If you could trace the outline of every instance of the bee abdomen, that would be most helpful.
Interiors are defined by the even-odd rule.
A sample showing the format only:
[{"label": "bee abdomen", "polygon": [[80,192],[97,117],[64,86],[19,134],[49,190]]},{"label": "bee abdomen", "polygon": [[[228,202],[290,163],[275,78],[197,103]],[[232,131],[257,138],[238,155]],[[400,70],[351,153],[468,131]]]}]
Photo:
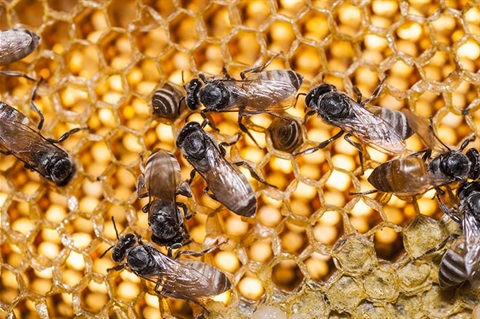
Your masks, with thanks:
[{"label": "bee abdomen", "polygon": [[455,286],[465,281],[469,278],[465,264],[465,260],[463,255],[451,249],[450,249],[445,252],[440,264],[439,276],[439,280],[441,287],[446,288]]},{"label": "bee abdomen", "polygon": [[153,114],[159,118],[174,119],[180,114],[180,101],[182,97],[180,92],[172,86],[170,84],[166,84],[164,87],[156,91],[153,96],[152,99]]},{"label": "bee abdomen", "polygon": [[303,82],[303,76],[296,72],[289,70],[271,70],[260,73],[261,78],[264,80],[278,81],[290,83],[297,91],[299,89]]},{"label": "bee abdomen", "polygon": [[304,142],[303,134],[301,125],[296,120],[288,118],[275,118],[271,124],[268,129],[270,131],[273,147],[278,150],[287,152],[291,153]]}]

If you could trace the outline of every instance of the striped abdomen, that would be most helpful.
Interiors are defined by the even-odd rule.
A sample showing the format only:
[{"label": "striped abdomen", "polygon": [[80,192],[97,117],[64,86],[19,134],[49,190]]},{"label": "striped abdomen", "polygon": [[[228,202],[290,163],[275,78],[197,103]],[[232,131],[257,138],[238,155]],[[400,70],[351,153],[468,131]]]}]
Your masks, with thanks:
[{"label": "striped abdomen", "polygon": [[182,93],[178,89],[171,85],[167,83],[160,89],[155,92],[152,98],[152,104],[154,117],[163,118],[170,120],[174,120],[181,114],[182,108],[180,103],[182,98]]},{"label": "striped abdomen", "polygon": [[274,148],[278,150],[290,153],[303,144],[304,140],[303,134],[302,127],[300,123],[294,119],[290,118],[278,118],[277,116],[268,128],[272,142]]}]

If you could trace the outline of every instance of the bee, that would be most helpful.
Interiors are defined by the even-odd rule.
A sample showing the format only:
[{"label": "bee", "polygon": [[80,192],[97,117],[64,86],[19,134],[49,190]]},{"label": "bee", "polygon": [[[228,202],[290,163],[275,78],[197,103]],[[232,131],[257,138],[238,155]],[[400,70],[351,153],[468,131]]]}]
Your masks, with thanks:
[{"label": "bee", "polygon": [[20,60],[30,54],[37,47],[40,42],[40,37],[33,32],[25,29],[9,29],[0,31],[0,65],[3,66],[10,64],[16,61]]},{"label": "bee", "polygon": [[295,94],[303,83],[303,76],[291,70],[273,70],[263,71],[278,55],[274,56],[263,65],[246,70],[240,73],[241,80],[236,80],[229,76],[225,69],[223,69],[224,79],[207,79],[203,74],[199,74],[200,79],[193,79],[186,85],[186,104],[189,109],[196,110],[200,108],[200,102],[205,107],[204,112],[238,112],[238,123],[241,130],[247,134],[255,141],[242,122],[242,117],[263,113],[267,113],[275,116],[279,116],[277,113],[291,106]]},{"label": "bee", "polygon": [[221,143],[219,146],[210,135],[203,130],[205,122],[201,125],[196,122],[189,122],[183,128],[177,138],[176,143],[189,163],[194,167],[191,177],[191,181],[197,171],[207,183],[207,187],[206,191],[210,190],[212,194],[206,193],[215,200],[221,203],[233,212],[239,215],[248,217],[252,217],[256,214],[257,204],[254,192],[251,186],[245,177],[236,166],[243,165],[249,169],[253,177],[264,183],[270,185],[257,175],[253,169],[245,162],[234,163],[235,166],[224,158],[225,152],[222,146],[234,144]]},{"label": "bee", "polygon": [[[142,241],[140,236],[129,233],[119,238],[115,224],[114,224],[117,235],[118,242],[102,254],[102,258],[112,248],[112,260],[119,264],[110,269],[117,271],[128,268],[136,275],[148,281],[155,283],[154,291],[161,296],[191,301],[203,307],[200,303],[204,299],[215,296],[231,289],[231,284],[226,275],[218,269],[205,263],[194,260],[177,258],[173,259],[161,253],[157,248],[150,244]],[[191,255],[199,256],[218,248],[222,243],[201,252],[182,252]]]},{"label": "bee", "polygon": [[[463,183],[456,192],[460,203],[458,209],[462,226],[463,234],[453,242],[453,243],[446,251],[442,257],[440,264],[439,277],[440,286],[445,289],[459,285],[468,280],[476,288],[480,287],[480,278],[479,274],[480,266],[480,182]],[[448,208],[439,200],[441,209],[448,215],[456,219],[454,212]]]},{"label": "bee", "polygon": [[155,91],[152,97],[152,111],[153,115],[157,118],[165,119],[169,121],[173,121],[180,115],[184,108],[184,104],[182,103],[183,95],[181,91],[170,83],[166,83],[163,87]]},{"label": "bee", "polygon": [[404,122],[400,119],[400,127],[395,127],[397,124],[390,122],[392,114],[399,116],[395,111],[387,111],[383,113],[377,109],[373,113],[366,108],[367,105],[378,97],[385,81],[383,79],[379,86],[376,88],[371,97],[362,102],[360,90],[355,89],[357,96],[357,101],[354,100],[345,93],[339,92],[335,86],[325,83],[319,85],[313,88],[307,95],[305,99],[305,103],[310,110],[306,116],[317,114],[322,120],[328,124],[339,127],[341,131],[331,138],[321,143],[316,147],[304,151],[301,153],[309,153],[325,147],[340,137],[346,132],[345,139],[360,151],[360,160],[363,166],[363,147],[349,138],[354,135],[365,145],[369,145],[377,150],[390,155],[398,155],[403,154],[406,150],[406,145],[404,140],[408,134],[407,132],[403,133],[404,129]]},{"label": "bee", "polygon": [[[141,166],[142,173],[139,177],[137,186],[137,190],[139,198],[149,197],[149,202],[141,209],[148,214],[148,223],[152,231],[152,241],[162,246],[168,246],[169,255],[171,255],[171,249],[176,249],[188,244],[191,240],[185,225],[183,217],[187,218],[191,217],[185,204],[176,201],[176,196],[180,193],[188,197],[192,196],[188,183],[182,183],[179,163],[172,153],[163,149],[157,149],[148,158],[144,166]],[[179,209],[180,207],[183,211],[183,216]]]},{"label": "bee", "polygon": [[276,117],[271,123],[267,130],[271,138],[272,144],[275,149],[289,153],[293,153],[298,147],[304,143],[304,134],[302,126],[298,121],[292,118],[280,118]]},{"label": "bee", "polygon": [[72,134],[84,128],[76,128],[64,133],[58,140],[43,137],[40,131],[43,125],[43,116],[33,103],[37,86],[32,97],[31,104],[31,108],[39,115],[41,119],[37,127],[22,113],[7,104],[0,101],[0,152],[5,155],[13,155],[25,164],[25,168],[36,171],[45,178],[51,181],[58,186],[64,186],[68,184],[73,177],[76,171],[75,164],[67,152],[54,144],[64,141]]},{"label": "bee", "polygon": [[[424,154],[423,158],[418,157],[418,153],[411,154],[407,156],[403,156],[381,164],[373,170],[368,180],[377,190],[389,193],[393,193],[401,197],[408,197],[422,194],[429,190],[434,188],[438,191],[442,192],[438,187],[458,182],[464,182],[468,178],[476,180],[480,175],[480,155],[477,149],[471,148],[464,154],[463,151],[476,137],[473,135],[462,142],[459,150],[453,150],[443,143],[434,132],[432,124],[428,125],[419,117],[407,110],[401,112],[407,115],[408,122],[410,127],[431,148],[426,151],[419,152]],[[441,149],[439,154],[430,159],[431,153],[433,149]]]}]

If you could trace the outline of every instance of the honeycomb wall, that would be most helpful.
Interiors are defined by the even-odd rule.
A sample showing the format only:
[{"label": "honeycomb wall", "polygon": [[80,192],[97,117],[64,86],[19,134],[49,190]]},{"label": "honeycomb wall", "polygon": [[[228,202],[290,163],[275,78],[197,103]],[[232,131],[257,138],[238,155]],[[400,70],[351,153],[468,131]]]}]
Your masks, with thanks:
[{"label": "honeycomb wall", "polygon": [[[22,1],[0,1],[0,28],[25,27],[41,35],[42,43],[31,55],[2,69],[21,71],[43,79],[35,102],[46,117],[43,135],[57,138],[71,128],[89,126],[89,130],[75,134],[61,144],[73,157],[79,171],[71,184],[63,188],[54,187],[10,156],[0,155],[0,250],[0,318],[190,318],[203,312],[200,307],[178,300],[160,298],[149,284],[127,271],[106,271],[115,265],[103,252],[116,242],[112,216],[121,232],[133,231],[149,239],[146,215],[140,210],[147,201],[136,197],[136,183],[140,170],[140,153],[147,154],[160,146],[175,152],[182,167],[182,177],[187,179],[192,169],[173,144],[189,113],[185,113],[173,123],[152,118],[150,101],[154,91],[168,81],[180,85],[202,72],[208,76],[220,76],[224,66],[237,79],[241,71],[264,62],[281,51],[269,68],[294,69],[306,78],[300,91],[304,93],[324,79],[353,96],[354,85],[368,98],[384,76],[388,79],[377,104],[397,110],[406,107],[425,117],[432,116],[440,138],[448,145],[457,145],[479,126],[480,4],[474,1],[148,1]],[[227,157],[233,161],[245,159],[278,190],[257,182],[243,169],[256,191],[259,207],[255,219],[241,219],[203,193],[204,182],[197,177],[192,184],[195,200],[181,198],[196,215],[187,223],[194,242],[188,249],[200,250],[228,237],[228,243],[202,258],[228,274],[235,288],[206,304],[206,318],[246,318],[267,313],[292,318],[470,318],[480,295],[467,284],[457,290],[443,291],[438,286],[438,265],[442,251],[425,255],[451,232],[459,232],[457,225],[445,222],[431,191],[412,203],[393,197],[388,202],[375,196],[353,196],[348,193],[372,190],[366,179],[372,168],[389,158],[369,148],[363,176],[356,149],[341,138],[324,150],[296,157],[275,150],[266,129],[273,117],[260,114],[245,120],[261,149],[246,135],[228,149]],[[23,78],[0,76],[0,99],[38,121],[28,107],[34,84]],[[312,115],[304,124],[307,147],[323,141],[339,131]],[[238,131],[237,113],[212,114],[220,133],[212,133],[218,141],[231,142]],[[300,96],[297,104],[286,112],[302,121],[305,111],[304,98]],[[406,141],[410,150],[421,150],[421,141],[413,137]],[[202,120],[199,114],[192,114],[188,120]]]}]

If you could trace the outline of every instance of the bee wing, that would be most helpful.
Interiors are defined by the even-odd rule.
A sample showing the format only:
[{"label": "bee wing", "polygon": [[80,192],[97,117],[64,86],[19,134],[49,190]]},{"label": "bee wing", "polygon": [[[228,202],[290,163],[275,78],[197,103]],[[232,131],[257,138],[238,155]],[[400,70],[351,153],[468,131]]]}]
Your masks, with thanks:
[{"label": "bee wing", "polygon": [[0,32],[1,45],[2,47],[0,50],[0,65],[7,65],[11,63],[24,57],[33,51],[34,48],[29,49],[34,39],[28,32],[23,32],[20,30],[5,30]]},{"label": "bee wing", "polygon": [[147,176],[149,195],[162,199],[174,200],[175,196],[176,190],[181,181],[180,167],[176,158],[171,152],[163,149],[159,149],[151,155],[147,161],[147,166],[148,176]]},{"label": "bee wing", "polygon": [[434,133],[427,120],[417,115],[410,111],[410,109],[405,108],[400,111],[406,116],[409,127],[417,134],[427,148],[433,149],[438,149],[445,150],[439,144],[436,139]]},{"label": "bee wing", "polygon": [[240,109],[247,114],[257,114],[272,111],[277,111],[284,110],[292,106],[291,102],[297,90],[293,85],[285,81],[278,81],[258,79],[248,80],[225,80],[225,88],[229,91],[231,95],[235,97],[238,102],[235,106],[228,108],[228,111],[240,111]]},{"label": "bee wing", "polygon": [[350,103],[352,110],[355,115],[354,117],[347,120],[338,121],[337,126],[354,135],[360,139],[363,143],[373,147],[383,152],[390,154],[400,154],[405,151],[406,145],[404,141],[394,128],[387,122],[367,110],[357,103],[352,101]]},{"label": "bee wing", "polygon": [[472,275],[480,269],[480,225],[473,214],[467,209],[461,209],[461,211],[464,211],[463,226],[463,230],[465,238],[466,247],[465,264],[468,273]]},{"label": "bee wing", "polygon": [[178,259],[162,258],[162,262],[164,269],[158,279],[159,281],[158,292],[165,296],[180,299],[195,300],[217,295],[231,288],[231,284],[223,272],[212,266],[202,262],[188,259]]},{"label": "bee wing", "polygon": [[[27,164],[29,168],[37,170],[38,166],[38,159],[42,157],[44,154],[57,152],[62,154],[63,156],[68,157],[68,154],[63,150],[47,140],[42,136],[37,128],[23,123],[15,121],[19,119],[23,120],[27,118],[17,111],[21,116],[12,117],[7,120],[3,118],[0,119],[0,147],[5,150],[6,150]],[[27,124],[32,124],[29,120]]]}]

